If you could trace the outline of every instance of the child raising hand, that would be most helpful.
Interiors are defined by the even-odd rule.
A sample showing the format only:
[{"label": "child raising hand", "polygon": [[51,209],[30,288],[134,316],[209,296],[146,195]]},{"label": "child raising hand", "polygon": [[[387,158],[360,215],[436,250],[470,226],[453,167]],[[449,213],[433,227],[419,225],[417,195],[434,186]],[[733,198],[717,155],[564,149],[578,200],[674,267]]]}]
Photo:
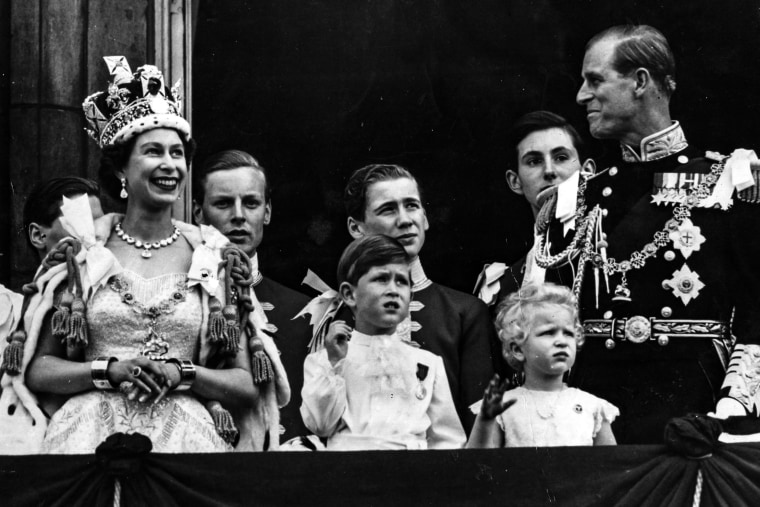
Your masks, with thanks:
[{"label": "child raising hand", "polygon": [[540,285],[528,284],[504,300],[498,308],[495,323],[502,346],[502,353],[509,364],[518,371],[524,371],[524,385],[510,390],[509,382],[500,382],[497,374],[487,387],[483,401],[473,405],[472,409],[478,413],[467,447],[473,448],[605,445],[616,444],[610,425],[619,414],[618,409],[606,401],[578,389],[567,387],[562,377],[574,364],[577,348],[583,342],[582,330],[579,323],[575,297],[569,289],[549,283]]},{"label": "child raising hand", "polygon": [[400,242],[386,236],[364,236],[352,242],[342,254],[338,267],[339,295],[354,314],[356,327],[352,330],[342,321],[332,322],[325,338],[324,348],[308,355],[304,364],[304,382],[301,411],[305,425],[318,436],[327,438],[327,450],[462,448],[466,438],[455,408],[441,357],[403,342],[396,332],[397,327],[408,315],[412,284],[408,255]]}]

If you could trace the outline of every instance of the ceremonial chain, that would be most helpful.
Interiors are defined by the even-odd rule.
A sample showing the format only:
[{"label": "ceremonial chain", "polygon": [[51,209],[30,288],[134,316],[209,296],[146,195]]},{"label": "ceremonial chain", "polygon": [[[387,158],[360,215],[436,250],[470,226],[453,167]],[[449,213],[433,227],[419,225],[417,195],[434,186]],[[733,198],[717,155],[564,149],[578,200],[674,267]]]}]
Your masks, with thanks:
[{"label": "ceremonial chain", "polygon": [[164,334],[156,331],[157,320],[160,315],[173,313],[177,304],[185,301],[188,289],[185,280],[178,282],[175,290],[169,298],[165,299],[154,305],[148,306],[136,299],[130,283],[118,274],[109,284],[110,288],[121,296],[122,302],[130,307],[137,314],[149,318],[146,335],[143,339],[144,344],[140,354],[154,360],[164,358],[169,349],[169,345],[165,338]]},{"label": "ceremonial chain", "polygon": [[603,267],[607,274],[624,273],[632,269],[642,269],[649,258],[655,256],[659,249],[668,243],[670,232],[677,230],[680,224],[691,216],[691,209],[698,205],[701,201],[710,195],[710,187],[716,183],[724,168],[724,163],[716,163],[711,166],[711,172],[697,188],[695,192],[686,197],[683,204],[677,205],[673,212],[673,218],[667,221],[663,229],[654,233],[653,242],[648,243],[639,251],[634,252],[629,259],[618,262],[612,257],[603,262],[601,256],[593,258],[592,262],[597,267]]},{"label": "ceremonial chain", "polygon": [[537,265],[545,269],[558,267],[570,261],[580,251],[578,245],[582,237],[586,235],[586,229],[589,223],[589,218],[583,216],[586,210],[584,193],[586,188],[586,182],[584,181],[579,185],[577,193],[577,207],[575,217],[576,223],[578,226],[571,242],[563,251],[555,255],[550,255],[547,246],[548,242],[549,228],[537,238],[537,247],[534,252]]},{"label": "ceremonial chain", "polygon": [[[590,261],[595,269],[603,269],[605,275],[611,275],[615,273],[622,273],[621,284],[615,289],[616,297],[627,299],[631,296],[627,286],[627,272],[633,269],[642,269],[649,258],[654,257],[661,248],[668,244],[671,232],[678,230],[680,225],[691,216],[691,209],[698,205],[704,199],[710,195],[711,189],[717,182],[724,169],[724,162],[719,162],[711,165],[711,171],[690,195],[686,196],[683,203],[678,204],[673,210],[673,218],[666,221],[663,229],[654,233],[652,242],[646,243],[641,250],[632,253],[630,259],[618,262],[615,258],[606,258],[605,254],[590,248],[590,244],[585,245],[583,257],[580,270],[584,262]],[[598,221],[599,213],[590,213],[589,217],[596,215]]]},{"label": "ceremonial chain", "polygon": [[143,249],[141,256],[146,259],[152,257],[150,250],[153,249],[158,249],[169,245],[179,238],[180,234],[179,229],[175,226],[172,234],[168,237],[159,241],[153,242],[143,242],[134,238],[123,231],[120,221],[115,227],[115,232],[119,238],[138,249]]}]

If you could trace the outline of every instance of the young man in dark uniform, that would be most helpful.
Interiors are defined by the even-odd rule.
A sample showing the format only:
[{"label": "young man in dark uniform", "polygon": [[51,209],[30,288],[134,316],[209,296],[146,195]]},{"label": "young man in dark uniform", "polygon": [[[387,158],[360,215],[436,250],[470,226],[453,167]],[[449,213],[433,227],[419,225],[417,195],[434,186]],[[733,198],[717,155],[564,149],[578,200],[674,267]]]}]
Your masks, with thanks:
[{"label": "young man in dark uniform", "polygon": [[[468,434],[474,421],[474,416],[468,407],[483,397],[484,391],[494,372],[494,349],[498,349],[495,331],[486,306],[473,296],[438,284],[427,278],[419,258],[429,226],[417,181],[407,169],[397,165],[375,164],[360,168],[351,175],[344,192],[344,202],[348,217],[347,222],[349,233],[355,238],[373,234],[383,234],[399,240],[411,258],[412,294],[409,317],[396,329],[401,338],[442,357],[453,399],[462,425]],[[332,319],[343,320],[353,327],[353,318],[342,308]]]},{"label": "young man in dark uniform", "polygon": [[263,238],[263,227],[269,224],[272,216],[272,206],[269,183],[266,171],[250,154],[237,150],[228,150],[216,154],[207,159],[201,169],[195,174],[193,214],[197,223],[212,225],[218,229],[251,258],[253,266],[253,292],[264,311],[268,328],[281,354],[281,359],[287,373],[291,389],[291,401],[280,410],[281,442],[310,433],[304,425],[299,411],[303,378],[303,363],[308,352],[308,343],[311,335],[307,319],[292,319],[309,300],[307,296],[286,287],[262,275],[256,250]]},{"label": "young man in dark uniform", "polygon": [[[582,140],[576,130],[565,118],[548,111],[534,111],[521,116],[511,128],[507,141],[507,152],[512,156],[505,175],[508,187],[515,193],[524,197],[536,219],[541,208],[537,197],[543,192],[561,183],[581,169]],[[526,261],[532,256],[532,250],[509,267],[503,263],[493,263],[485,266],[476,283],[475,294],[489,306],[493,311],[499,301],[520,288],[528,266],[537,268]],[[584,167],[593,169],[593,160],[584,162]]]},{"label": "young man in dark uniform", "polygon": [[[554,220],[537,250],[537,264],[550,268],[573,256],[573,268],[547,269],[546,279],[554,282],[559,272],[572,277],[574,290],[578,292],[586,340],[571,377],[571,384],[604,398],[620,408],[621,416],[612,427],[619,443],[661,443],[664,425],[672,417],[717,409],[719,415],[758,413],[754,390],[760,358],[760,272],[756,265],[760,247],[756,182],[751,179],[750,156],[727,158],[691,147],[679,123],[670,119],[669,100],[675,88],[675,64],[665,36],[650,26],[617,26],[598,34],[588,43],[583,63],[583,82],[576,101],[586,108],[591,134],[598,138],[620,141],[620,156],[602,165],[596,175],[581,184],[576,204],[575,229],[563,242],[560,220]],[[732,334],[738,342],[732,350]]]}]

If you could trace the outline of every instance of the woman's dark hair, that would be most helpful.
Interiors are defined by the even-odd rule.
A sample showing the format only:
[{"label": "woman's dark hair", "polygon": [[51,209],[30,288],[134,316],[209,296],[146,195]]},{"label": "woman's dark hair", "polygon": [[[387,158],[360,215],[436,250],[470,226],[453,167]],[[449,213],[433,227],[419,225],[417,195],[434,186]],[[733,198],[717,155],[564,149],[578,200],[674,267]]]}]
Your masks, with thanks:
[{"label": "woman's dark hair", "polygon": [[361,168],[353,172],[346,185],[344,192],[344,204],[347,215],[359,221],[364,221],[365,217],[367,190],[373,184],[378,182],[398,179],[403,178],[407,178],[415,182],[422,202],[422,190],[417,181],[407,169],[399,165],[385,164],[372,164]]},{"label": "woman's dark hair", "polygon": [[271,188],[268,175],[266,170],[253,156],[246,152],[241,150],[225,150],[212,155],[205,159],[199,170],[196,168],[193,175],[193,198],[196,203],[202,204],[205,198],[205,181],[207,176],[213,172],[236,169],[243,167],[249,167],[260,170],[263,175],[265,182],[265,199],[267,203],[271,201]]},{"label": "woman's dark hair", "polygon": [[347,282],[355,286],[360,278],[369,271],[372,267],[383,266],[396,263],[409,264],[410,259],[403,246],[398,240],[384,235],[367,235],[352,241],[346,248],[342,254],[338,264],[337,275],[338,283]]},{"label": "woman's dark hair", "polygon": [[[120,198],[121,184],[115,173],[126,166],[138,135],[123,143],[107,145],[102,148],[98,178],[103,191],[116,202],[120,202]],[[189,168],[196,150],[196,143],[192,138],[187,141],[183,140],[185,158],[188,168]]]},{"label": "woman's dark hair", "polygon": [[510,158],[508,163],[511,168],[517,168],[518,145],[529,135],[535,132],[556,128],[562,129],[569,135],[581,161],[584,160],[583,154],[584,148],[582,139],[576,130],[564,117],[548,111],[539,110],[528,113],[522,116],[515,122],[510,130],[508,137],[508,151]]}]

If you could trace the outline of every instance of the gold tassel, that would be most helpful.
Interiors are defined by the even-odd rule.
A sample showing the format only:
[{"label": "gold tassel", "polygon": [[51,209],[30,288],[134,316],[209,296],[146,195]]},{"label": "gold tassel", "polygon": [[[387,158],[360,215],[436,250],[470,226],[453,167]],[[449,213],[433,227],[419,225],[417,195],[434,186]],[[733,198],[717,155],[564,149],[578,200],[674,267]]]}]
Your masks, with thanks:
[{"label": "gold tassel", "polygon": [[208,335],[211,343],[218,343],[222,341],[226,332],[226,325],[225,320],[222,314],[222,304],[220,300],[214,296],[211,296],[208,303],[209,311]]},{"label": "gold tassel", "polygon": [[60,303],[57,310],[53,314],[51,322],[52,330],[53,335],[62,340],[66,339],[70,333],[71,327],[71,307],[74,300],[74,295],[70,292],[67,291],[62,293]]},{"label": "gold tassel", "polygon": [[85,313],[86,311],[86,305],[81,297],[75,297],[71,305],[71,312],[69,332],[67,336],[67,342],[69,346],[78,347],[86,347],[88,344],[87,325]]},{"label": "gold tassel", "polygon": [[240,333],[237,308],[232,305],[228,305],[223,308],[222,314],[225,321],[225,340],[223,346],[223,352],[228,355],[235,356],[239,347]]},{"label": "gold tassel", "polygon": [[212,400],[207,403],[207,408],[212,417],[217,432],[223,440],[233,446],[235,446],[239,439],[239,431],[235,425],[233,418],[230,412],[223,407],[218,401]]},{"label": "gold tassel", "polygon": [[21,371],[22,362],[23,358],[24,344],[26,340],[26,332],[22,330],[18,330],[14,332],[7,338],[8,344],[5,349],[3,356],[2,369],[10,375],[18,375]]},{"label": "gold tassel", "polygon": [[264,346],[262,340],[256,336],[253,336],[250,341],[250,348],[252,356],[252,369],[254,384],[258,385],[268,383],[272,381],[274,376],[274,373],[270,358],[267,355],[264,350]]}]

